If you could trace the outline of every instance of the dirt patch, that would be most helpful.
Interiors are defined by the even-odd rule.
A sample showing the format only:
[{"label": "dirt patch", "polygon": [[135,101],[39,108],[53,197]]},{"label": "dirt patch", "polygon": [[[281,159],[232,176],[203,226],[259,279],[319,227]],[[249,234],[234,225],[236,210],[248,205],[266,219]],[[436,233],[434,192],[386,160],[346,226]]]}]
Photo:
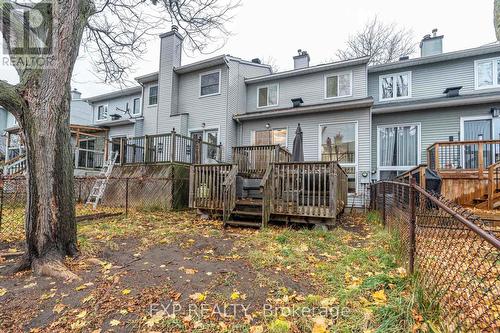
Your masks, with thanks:
[{"label": "dirt patch", "polygon": [[176,304],[180,309],[178,315],[185,315],[197,301],[193,295],[198,294],[204,295],[204,303],[211,305],[238,303],[245,307],[235,311],[236,318],[260,311],[267,298],[285,287],[290,293],[308,294],[313,292],[311,285],[294,277],[268,270],[256,270],[245,260],[234,246],[235,239],[241,236],[227,231],[217,238],[201,234],[184,235],[172,243],[155,245],[145,251],[139,252],[140,239],[131,238],[115,241],[117,248],[104,248],[96,258],[80,258],[68,264],[82,278],[82,282],[67,284],[48,278],[34,277],[28,272],[12,276],[7,275],[9,270],[15,263],[15,259],[0,263],[0,287],[7,290],[0,305],[0,330],[8,332],[26,331],[35,328],[51,332],[75,329],[79,321],[87,329],[109,328],[113,319],[128,324],[120,328],[124,331],[136,331],[137,321],[153,312]]}]

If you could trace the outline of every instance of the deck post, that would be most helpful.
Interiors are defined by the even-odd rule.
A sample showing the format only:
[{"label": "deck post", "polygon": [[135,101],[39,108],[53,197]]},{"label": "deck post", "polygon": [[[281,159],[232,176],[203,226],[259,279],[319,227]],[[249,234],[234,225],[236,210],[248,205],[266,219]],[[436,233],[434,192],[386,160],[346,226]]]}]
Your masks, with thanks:
[{"label": "deck post", "polygon": [[175,162],[176,158],[176,132],[174,127],[173,130],[171,132],[171,148],[170,152],[171,152],[170,160],[173,164]]},{"label": "deck post", "polygon": [[386,224],[386,183],[384,182],[382,182],[382,219],[383,225],[385,228]]},{"label": "deck post", "polygon": [[189,206],[190,208],[194,208],[194,190],[195,186],[194,181],[194,172],[195,174],[194,166],[192,165],[190,166],[189,183]]},{"label": "deck post", "polygon": [[483,142],[479,142],[478,145],[478,179],[481,180],[483,179],[484,175],[484,153],[483,155],[484,150],[484,146]]},{"label": "deck post", "polygon": [[129,180],[130,179],[126,178],[125,189],[125,217],[128,217],[129,199]]},{"label": "deck post", "polygon": [[330,189],[329,193],[330,201],[330,209],[332,214],[335,221],[336,223],[337,213],[337,206],[338,198],[340,194],[338,190],[338,172],[337,167],[338,167],[336,163],[333,162],[329,165],[331,166],[330,175]]},{"label": "deck post", "polygon": [[440,168],[439,153],[439,144],[435,144],[434,153],[434,161],[435,169],[437,172]]},{"label": "deck post", "polygon": [[149,137],[150,136],[146,135],[144,137],[144,163],[146,164],[150,162],[150,156]]},{"label": "deck post", "polygon": [[122,165],[124,164],[125,156],[124,157],[125,147],[125,140],[122,136],[122,138],[120,138],[120,157],[119,164]]},{"label": "deck post", "polygon": [[410,211],[409,239],[409,268],[410,274],[414,274],[414,258],[416,246],[415,227],[416,222],[415,187],[415,179],[412,179],[411,181],[409,197]]}]

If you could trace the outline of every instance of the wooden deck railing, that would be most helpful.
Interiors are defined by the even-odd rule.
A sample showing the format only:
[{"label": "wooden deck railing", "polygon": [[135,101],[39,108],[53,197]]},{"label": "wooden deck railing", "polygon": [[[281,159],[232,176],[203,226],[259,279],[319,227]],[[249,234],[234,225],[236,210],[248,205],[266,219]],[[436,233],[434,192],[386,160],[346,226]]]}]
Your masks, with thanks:
[{"label": "wooden deck railing", "polygon": [[500,197],[500,162],[497,162],[488,167],[488,198],[487,205],[490,210],[494,208],[494,204]]},{"label": "wooden deck railing", "polygon": [[211,143],[193,139],[189,137],[178,134],[173,130],[171,133],[152,135],[123,139],[119,142],[120,146],[120,164],[137,164],[174,163],[199,164],[222,160],[222,147]]},{"label": "wooden deck railing", "polygon": [[279,162],[289,162],[291,159],[291,155],[287,149],[282,147],[279,145],[261,145],[257,146],[245,146],[233,147],[233,162],[238,165],[239,173],[251,176],[262,177],[266,171],[267,168],[270,163]]},{"label": "wooden deck railing", "polygon": [[439,142],[435,143],[427,149],[428,163],[429,168],[433,170],[442,171],[464,170],[477,171],[480,178],[482,178],[484,172],[490,165],[500,161],[500,140],[486,140],[478,141],[461,141]]},{"label": "wooden deck railing", "polygon": [[405,183],[409,184],[411,183],[411,179],[415,179],[417,184],[421,187],[425,189],[426,187],[426,181],[425,172],[427,168],[427,164],[422,164],[400,175],[394,179],[396,181]]},{"label": "wooden deck railing", "polygon": [[215,164],[213,165],[192,165],[190,172],[190,186],[189,199],[191,208],[200,208],[214,210],[224,210],[224,200],[223,185],[233,169],[233,165],[229,164]]},{"label": "wooden deck railing", "polygon": [[274,164],[269,164],[263,177],[260,184],[260,190],[263,195],[262,202],[262,227],[266,227],[270,219],[271,213],[271,205],[273,194],[273,187],[272,189],[273,181],[273,175],[272,175],[274,168]]},{"label": "wooden deck railing", "polygon": [[229,219],[231,214],[236,206],[236,200],[237,202],[236,193],[236,178],[238,174],[238,169],[237,165],[233,165],[230,171],[227,175],[222,185],[223,195],[223,222],[225,226]]},{"label": "wooden deck railing", "polygon": [[333,162],[292,162],[288,163],[275,163],[271,171],[272,185],[270,203],[270,209],[272,214],[327,218],[335,218],[345,207],[347,200],[347,175],[337,163]]}]

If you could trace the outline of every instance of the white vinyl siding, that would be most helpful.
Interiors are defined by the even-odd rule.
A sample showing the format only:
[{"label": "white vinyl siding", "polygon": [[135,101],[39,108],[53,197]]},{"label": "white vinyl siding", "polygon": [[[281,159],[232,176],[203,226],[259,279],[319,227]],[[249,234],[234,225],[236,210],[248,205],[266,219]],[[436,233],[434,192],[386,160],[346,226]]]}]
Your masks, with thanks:
[{"label": "white vinyl siding", "polygon": [[492,58],[490,59],[479,60],[475,61],[475,88],[478,89],[500,88],[500,58]]},{"label": "white vinyl siding", "polygon": [[411,91],[412,77],[411,72],[403,72],[399,73],[384,75],[379,77],[379,89],[380,95],[379,97],[380,101],[395,100],[409,98],[411,98]]},{"label": "white vinyl siding", "polygon": [[200,97],[205,97],[220,94],[221,74],[221,70],[210,72],[200,74]]},{"label": "white vinyl siding", "polygon": [[278,84],[270,84],[272,85],[262,86],[257,88],[258,92],[257,93],[257,102],[258,108],[268,107],[273,106],[277,106],[279,103],[279,88]]},{"label": "white vinyl siding", "polygon": [[325,99],[344,97],[352,96],[352,86],[353,84],[352,79],[352,72],[343,72],[345,73],[331,74],[325,76]]}]

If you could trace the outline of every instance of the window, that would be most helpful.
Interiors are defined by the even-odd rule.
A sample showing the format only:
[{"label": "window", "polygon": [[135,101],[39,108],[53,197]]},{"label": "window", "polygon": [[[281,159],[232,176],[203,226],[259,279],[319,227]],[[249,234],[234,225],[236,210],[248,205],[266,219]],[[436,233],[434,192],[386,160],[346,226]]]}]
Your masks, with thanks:
[{"label": "window", "polygon": [[141,113],[141,111],[140,98],[135,98],[133,101],[133,108],[132,113],[133,115],[137,115]]},{"label": "window", "polygon": [[200,75],[200,95],[201,97],[215,95],[220,93],[220,80],[221,72],[219,69],[219,71],[203,74]]},{"label": "window", "polygon": [[151,86],[149,89],[149,105],[156,105],[158,101],[158,86]]},{"label": "window", "polygon": [[320,155],[322,161],[336,161],[341,165],[348,175],[348,189],[349,193],[356,193],[357,187],[357,182],[356,178],[357,170],[357,158],[356,154],[357,146],[357,123],[353,122],[349,122],[347,123],[325,124],[320,126],[320,135],[321,139],[320,144]]},{"label": "window", "polygon": [[286,148],[287,138],[287,129],[281,128],[283,129],[275,129],[256,131],[254,133],[254,145],[274,145],[278,144]]},{"label": "window", "polygon": [[97,120],[106,120],[108,115],[108,109],[107,105],[99,105],[97,109]]},{"label": "window", "polygon": [[325,97],[326,99],[330,98],[334,98],[350,96],[352,95],[352,73],[342,73],[333,75],[329,75],[325,77]]},{"label": "window", "polygon": [[266,86],[258,87],[258,92],[257,96],[258,100],[258,106],[259,108],[272,106],[277,106],[278,104],[279,89],[278,84],[274,84]]},{"label": "window", "polygon": [[378,127],[378,167],[380,171],[380,179],[390,179],[416,166],[420,163],[420,140],[419,135],[420,125],[416,124],[405,124],[403,125],[394,125]]},{"label": "window", "polygon": [[411,97],[411,72],[400,73],[387,75],[380,77],[380,100],[391,100],[398,99],[407,98]]},{"label": "window", "polygon": [[496,88],[500,87],[500,58],[494,58],[492,59],[480,60],[475,62],[475,73],[476,89],[481,89]]},{"label": "window", "polygon": [[207,142],[211,144],[207,146],[207,157],[208,159],[217,160],[217,154],[218,148],[217,150],[218,140],[218,130],[209,130],[211,131],[206,131],[206,138]]}]

